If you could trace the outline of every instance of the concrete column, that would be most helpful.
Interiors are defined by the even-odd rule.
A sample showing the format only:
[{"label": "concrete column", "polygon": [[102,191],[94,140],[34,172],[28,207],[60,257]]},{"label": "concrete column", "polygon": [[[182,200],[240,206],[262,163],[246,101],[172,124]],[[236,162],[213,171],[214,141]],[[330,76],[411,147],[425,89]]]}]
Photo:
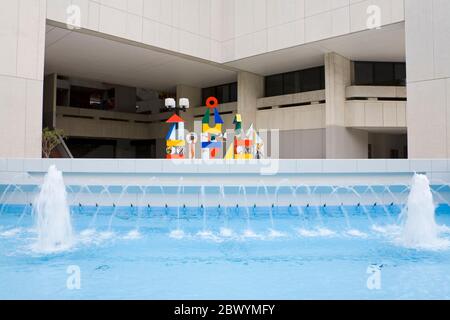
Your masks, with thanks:
[{"label": "concrete column", "polygon": [[450,10],[450,1],[434,0],[430,1],[416,0],[407,0],[405,4],[405,16],[407,83],[408,100],[407,105],[408,147],[408,158],[450,158],[450,42],[448,36],[450,29],[448,14]]},{"label": "concrete column", "polygon": [[368,158],[368,132],[345,128],[345,113],[346,87],[351,85],[351,61],[335,53],[329,53],[325,55],[326,116],[326,159],[333,159]]},{"label": "concrete column", "polygon": [[0,41],[1,45],[0,58],[0,157],[9,158],[19,157],[32,158],[38,158],[42,157],[41,148],[42,116],[43,81],[45,39],[46,0],[19,0],[15,1],[0,1]]},{"label": "concrete column", "polygon": [[177,85],[177,105],[180,98],[188,98],[190,102],[190,109],[186,112],[180,115],[186,121],[185,126],[186,130],[193,131],[194,129],[194,109],[202,105],[202,92],[201,88],[198,88],[185,85]]},{"label": "concrete column", "polygon": [[238,72],[238,96],[237,113],[242,115],[243,124],[243,128],[246,129],[252,124],[256,124],[257,99],[264,97],[264,77],[254,74],[247,72]]}]

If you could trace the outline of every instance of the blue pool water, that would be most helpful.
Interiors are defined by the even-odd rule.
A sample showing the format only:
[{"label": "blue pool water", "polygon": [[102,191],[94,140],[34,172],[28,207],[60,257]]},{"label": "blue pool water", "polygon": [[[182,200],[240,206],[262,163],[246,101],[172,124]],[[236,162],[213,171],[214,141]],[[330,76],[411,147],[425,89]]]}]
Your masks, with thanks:
[{"label": "blue pool water", "polygon": [[[0,212],[0,299],[214,299],[450,299],[450,250],[430,251],[408,249],[396,244],[401,206],[339,207],[245,208],[184,208],[78,207],[71,207],[72,222],[76,233],[76,244],[70,251],[46,255],[34,252],[32,246],[36,239],[30,207],[3,205]],[[77,266],[81,272],[81,289],[70,290],[67,286],[68,266]],[[450,207],[441,204],[435,212],[438,224],[450,226]],[[367,283],[372,274],[367,272],[374,269],[380,280],[379,288],[369,289]],[[450,238],[448,233],[443,237]]]}]

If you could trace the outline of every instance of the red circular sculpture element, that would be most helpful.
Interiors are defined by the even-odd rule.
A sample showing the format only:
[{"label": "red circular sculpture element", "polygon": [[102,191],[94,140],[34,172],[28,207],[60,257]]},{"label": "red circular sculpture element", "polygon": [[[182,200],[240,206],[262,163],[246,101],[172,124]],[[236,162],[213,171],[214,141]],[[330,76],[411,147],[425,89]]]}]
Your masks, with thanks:
[{"label": "red circular sculpture element", "polygon": [[219,104],[218,99],[214,97],[209,97],[206,101],[206,105],[207,107],[212,109],[216,108]]}]

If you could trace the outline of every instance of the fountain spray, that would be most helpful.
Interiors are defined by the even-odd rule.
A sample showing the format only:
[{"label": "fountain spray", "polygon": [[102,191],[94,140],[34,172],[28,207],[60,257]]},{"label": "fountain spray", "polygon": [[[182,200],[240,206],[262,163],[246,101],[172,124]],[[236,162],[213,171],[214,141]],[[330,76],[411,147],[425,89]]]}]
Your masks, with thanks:
[{"label": "fountain spray", "polygon": [[38,235],[38,239],[34,249],[39,252],[49,253],[63,251],[69,249],[73,243],[73,233],[69,208],[67,201],[67,195],[62,173],[55,166],[51,166],[46,175],[40,193],[36,199],[34,206],[34,213],[36,221],[36,228]]}]

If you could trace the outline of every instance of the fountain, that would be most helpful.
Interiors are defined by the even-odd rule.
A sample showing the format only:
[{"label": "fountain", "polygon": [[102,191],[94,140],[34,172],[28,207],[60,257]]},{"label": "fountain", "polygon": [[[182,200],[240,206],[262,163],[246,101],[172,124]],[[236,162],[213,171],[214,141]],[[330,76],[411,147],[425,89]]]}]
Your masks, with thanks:
[{"label": "fountain", "polygon": [[69,208],[67,204],[67,196],[62,174],[55,166],[51,166],[46,175],[40,193],[36,199],[34,206],[34,212],[36,220],[36,228],[38,235],[37,242],[34,247],[35,251],[40,252],[49,253],[67,250],[73,245],[73,233]]},{"label": "fountain", "polygon": [[[185,233],[181,227],[181,221],[180,204],[178,204],[177,209],[177,228],[170,233],[170,237],[176,239],[182,239],[185,237]],[[181,196],[181,195],[185,196],[185,191],[183,183],[183,177],[180,177],[179,184],[177,191],[177,198],[178,200]],[[186,213],[186,205],[183,205],[183,214],[185,217]]]},{"label": "fountain", "polygon": [[428,178],[424,175],[415,174],[413,178],[412,182],[406,210],[402,214],[403,220],[402,230],[398,242],[408,248],[425,249],[446,249],[450,244],[448,240],[440,238],[441,228],[435,221],[435,208]]},{"label": "fountain", "polygon": [[[220,235],[225,238],[231,238],[234,234],[233,230],[229,228],[229,215],[226,206],[223,211],[222,211],[221,206],[219,203],[219,216],[221,212],[223,212],[224,221],[224,225],[220,229]],[[222,201],[222,203],[227,203],[226,198],[225,189],[224,185],[220,185],[220,193]]]}]

